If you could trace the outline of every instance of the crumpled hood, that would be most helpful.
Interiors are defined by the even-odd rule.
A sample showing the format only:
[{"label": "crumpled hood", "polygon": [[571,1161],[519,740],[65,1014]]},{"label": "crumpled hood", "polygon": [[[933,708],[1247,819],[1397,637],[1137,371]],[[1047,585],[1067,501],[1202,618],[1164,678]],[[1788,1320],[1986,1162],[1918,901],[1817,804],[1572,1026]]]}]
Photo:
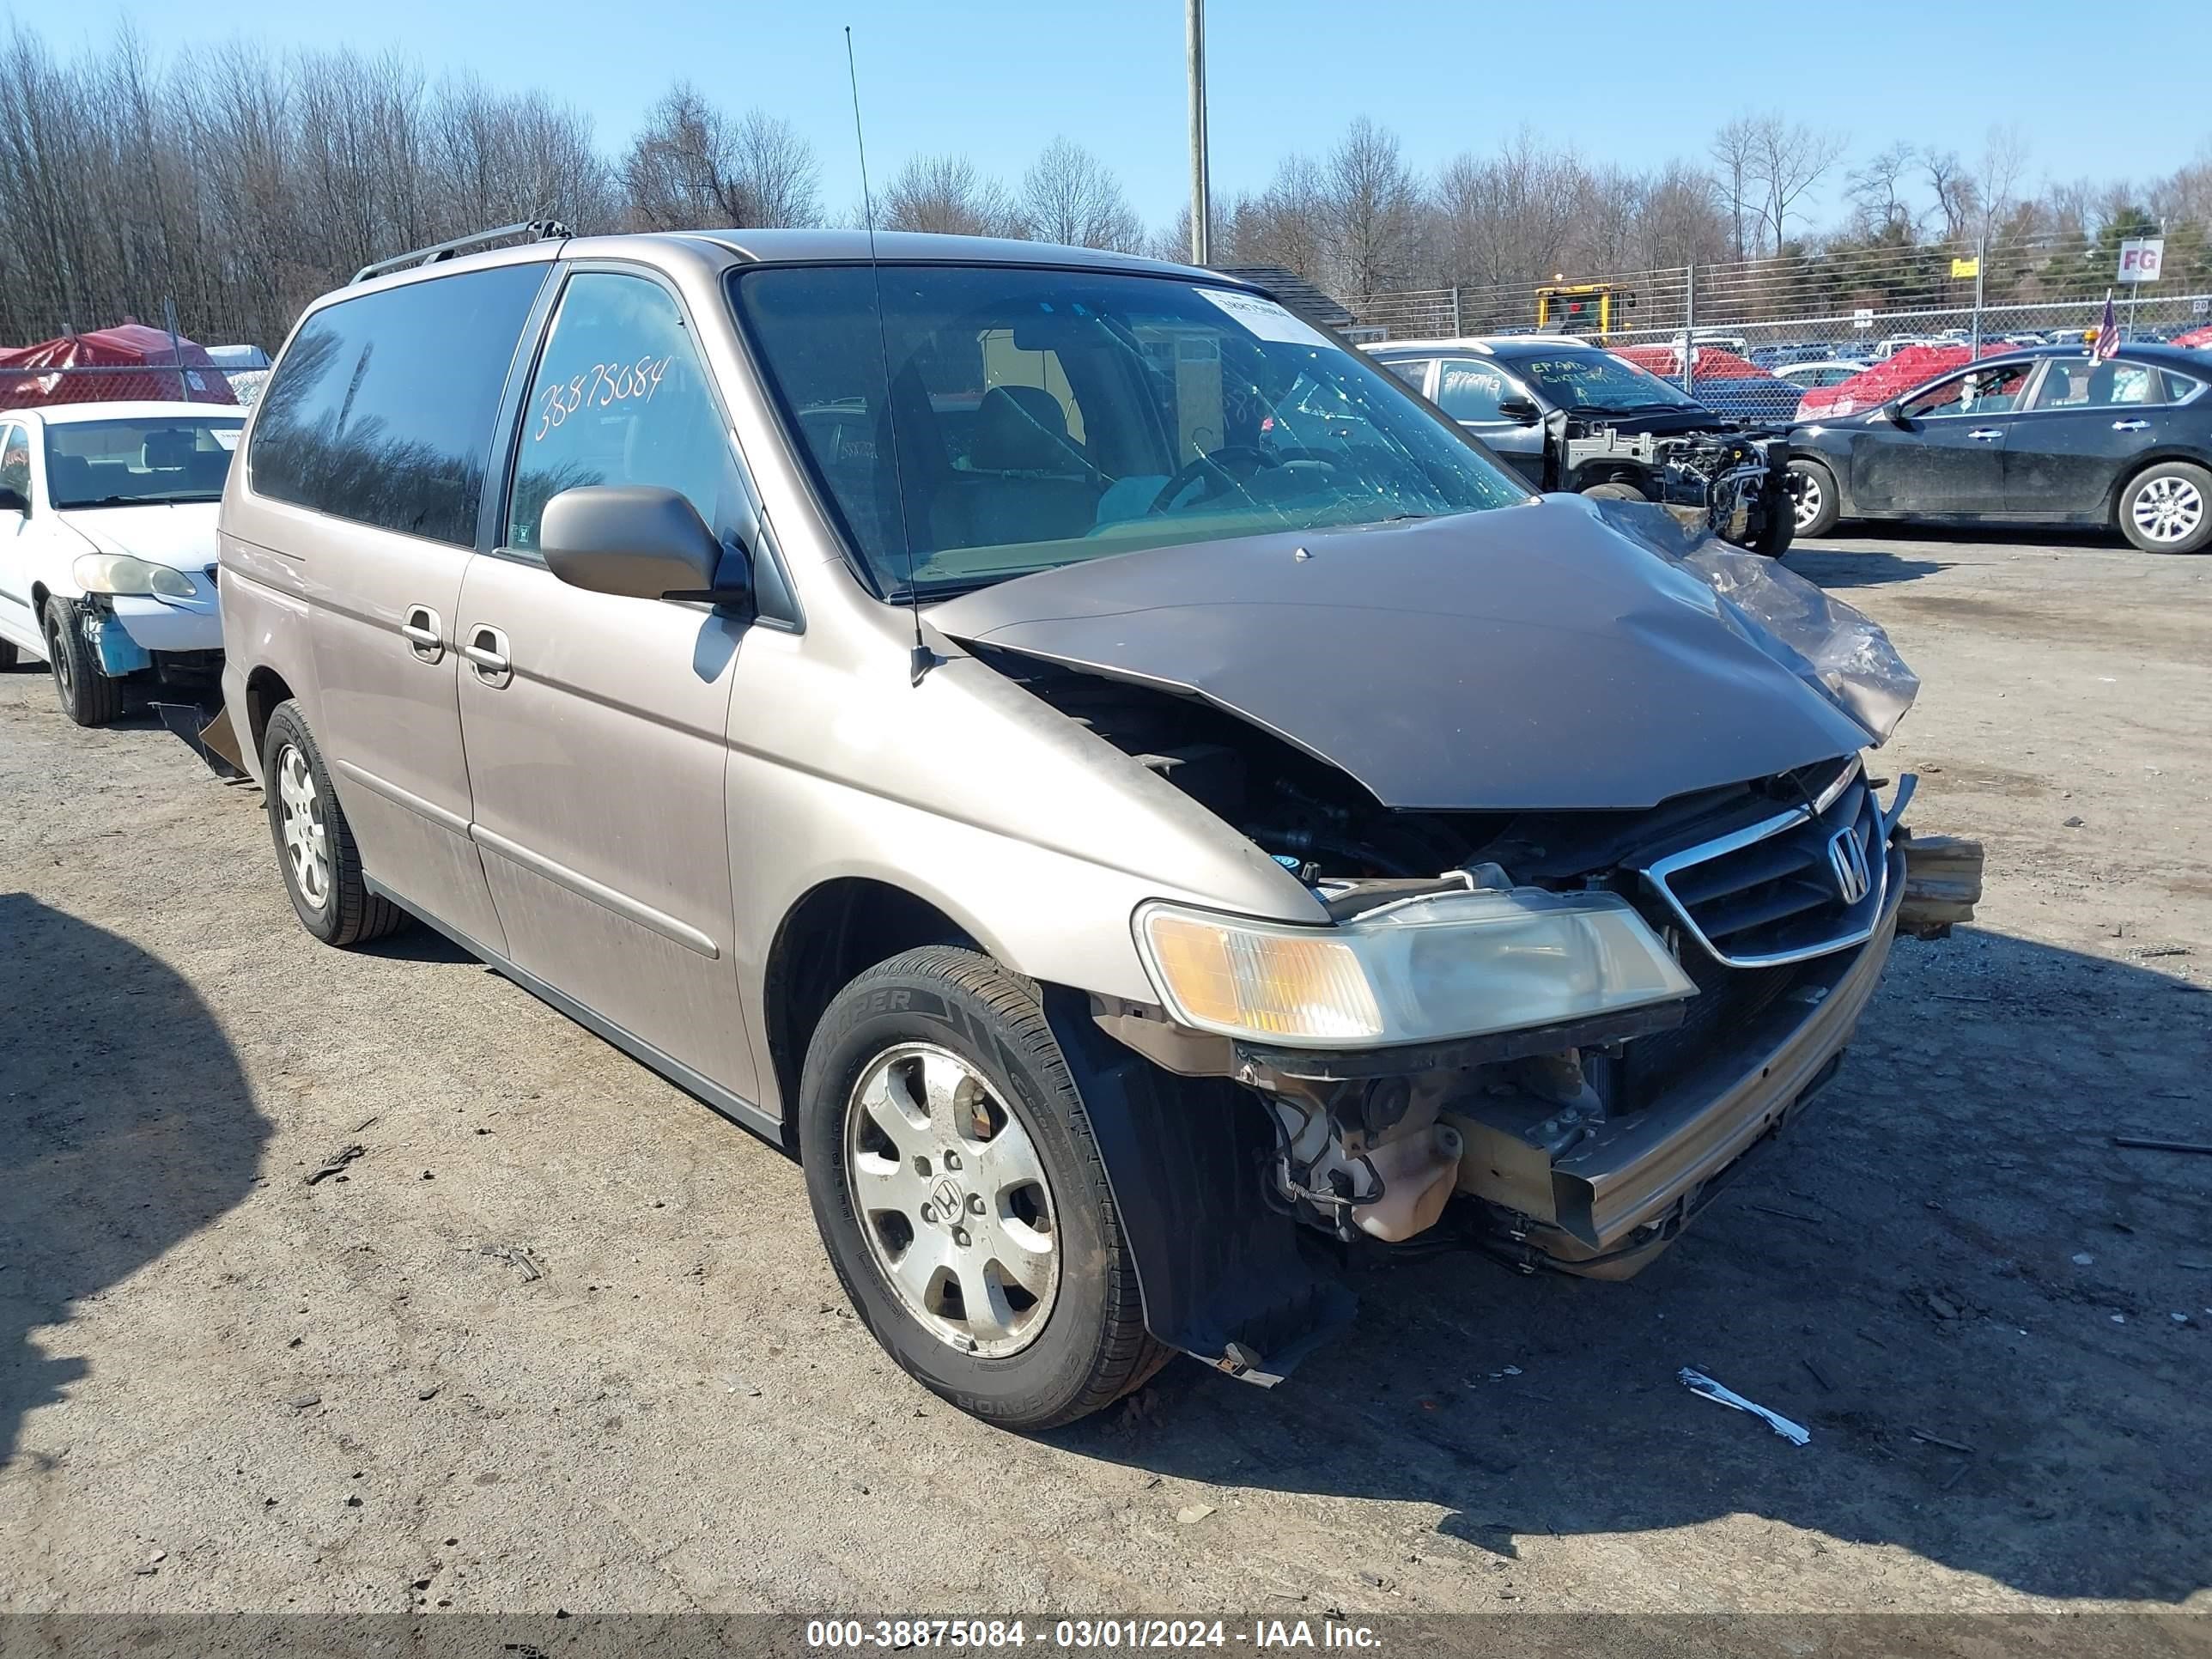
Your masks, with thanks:
[{"label": "crumpled hood", "polygon": [[220,504],[215,501],[58,509],[60,520],[85,537],[97,552],[126,555],[188,572],[198,572],[217,562],[216,526]]},{"label": "crumpled hood", "polygon": [[1855,751],[1879,739],[1805,674],[1804,660],[1749,622],[1687,567],[1615,531],[1591,502],[1557,496],[1532,505],[1395,526],[1163,547],[1112,556],[1004,582],[933,606],[929,619],[950,638],[1202,696],[1349,773],[1389,808],[1449,811],[1636,809],[1690,791],[1757,778]]}]

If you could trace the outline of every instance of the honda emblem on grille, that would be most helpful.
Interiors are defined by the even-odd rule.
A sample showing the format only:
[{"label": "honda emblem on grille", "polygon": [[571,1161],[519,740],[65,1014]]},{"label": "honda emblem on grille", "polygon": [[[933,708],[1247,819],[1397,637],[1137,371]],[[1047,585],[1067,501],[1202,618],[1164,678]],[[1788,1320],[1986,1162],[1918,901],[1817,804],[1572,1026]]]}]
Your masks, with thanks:
[{"label": "honda emblem on grille", "polygon": [[1865,896],[1871,886],[1870,869],[1864,848],[1855,828],[1848,828],[1835,834],[1828,842],[1828,860],[1838,895],[1845,905],[1854,905]]}]

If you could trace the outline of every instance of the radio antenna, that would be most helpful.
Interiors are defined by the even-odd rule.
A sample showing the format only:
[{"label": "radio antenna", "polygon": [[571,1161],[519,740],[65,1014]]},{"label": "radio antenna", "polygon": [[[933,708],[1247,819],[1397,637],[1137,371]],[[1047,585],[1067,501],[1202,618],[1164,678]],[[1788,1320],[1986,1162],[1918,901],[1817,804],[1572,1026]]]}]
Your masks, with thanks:
[{"label": "radio antenna", "polygon": [[898,511],[900,539],[904,556],[907,596],[915,629],[910,663],[911,684],[917,686],[939,659],[925,643],[920,612],[915,558],[891,387],[887,325],[880,264],[877,254],[874,213],[866,162],[865,143],[851,26],[844,27],[863,197],[863,207],[878,337],[879,357],[884,384],[884,427],[889,437]]}]

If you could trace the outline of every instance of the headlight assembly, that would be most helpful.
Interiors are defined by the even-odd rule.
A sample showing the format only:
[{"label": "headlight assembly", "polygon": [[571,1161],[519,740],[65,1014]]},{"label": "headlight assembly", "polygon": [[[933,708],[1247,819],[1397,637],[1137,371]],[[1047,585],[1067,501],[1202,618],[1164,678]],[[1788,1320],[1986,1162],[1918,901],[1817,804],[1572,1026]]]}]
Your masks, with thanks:
[{"label": "headlight assembly", "polygon": [[121,596],[156,596],[172,599],[190,599],[196,592],[191,580],[179,570],[125,555],[89,554],[76,558],[72,568],[76,580],[87,592]]},{"label": "headlight assembly", "polygon": [[1697,988],[1632,907],[1616,895],[1521,888],[1427,896],[1402,902],[1333,927],[1305,927],[1225,916],[1158,902],[1141,907],[1135,919],[1136,939],[1150,978],[1172,1018],[1195,1029],[1291,1048],[1360,1048],[1443,1040],[1549,1024],[1690,997]]}]

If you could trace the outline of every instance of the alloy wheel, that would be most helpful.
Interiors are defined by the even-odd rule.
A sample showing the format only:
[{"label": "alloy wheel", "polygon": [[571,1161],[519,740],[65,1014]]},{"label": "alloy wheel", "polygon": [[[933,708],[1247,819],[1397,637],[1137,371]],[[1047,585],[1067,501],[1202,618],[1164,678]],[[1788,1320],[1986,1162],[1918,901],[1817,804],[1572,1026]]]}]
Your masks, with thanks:
[{"label": "alloy wheel", "polygon": [[848,1101],[843,1152],[848,1182],[862,1233],[884,1277],[916,1323],[958,1352],[992,1358],[1019,1352],[1041,1334],[1052,1310],[1060,1280],[1056,1218],[1050,1187],[1036,1146],[1019,1119],[969,1063],[947,1049],[928,1043],[904,1043],[880,1053],[865,1067]]},{"label": "alloy wheel", "polygon": [[2168,475],[2150,479],[2135,495],[2130,507],[2133,522],[2147,540],[2160,544],[2179,543],[2193,534],[2203,520],[2207,506],[2198,486],[2185,477]]},{"label": "alloy wheel", "polygon": [[299,746],[287,743],[280,751],[277,763],[278,805],[283,840],[295,884],[304,900],[319,911],[327,904],[331,881],[327,830],[313,770]]},{"label": "alloy wheel", "polygon": [[1791,477],[1791,494],[1794,526],[1798,532],[1803,532],[1818,520],[1824,507],[1824,493],[1818,480],[1808,472],[1796,472]]}]

